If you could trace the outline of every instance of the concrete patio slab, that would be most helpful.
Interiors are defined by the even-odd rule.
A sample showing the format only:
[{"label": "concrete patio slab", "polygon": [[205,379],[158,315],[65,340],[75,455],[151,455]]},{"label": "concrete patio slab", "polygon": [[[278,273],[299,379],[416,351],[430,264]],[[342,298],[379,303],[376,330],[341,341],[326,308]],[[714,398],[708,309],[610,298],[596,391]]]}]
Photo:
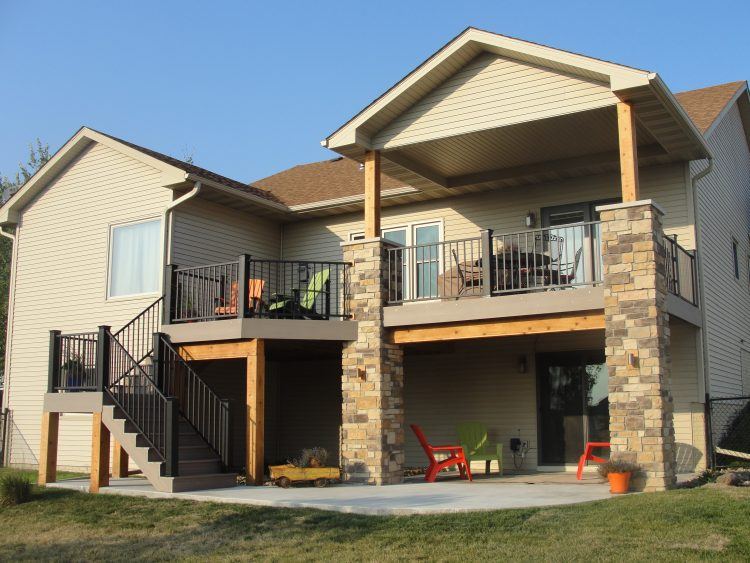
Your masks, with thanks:
[{"label": "concrete patio slab", "polygon": [[[330,486],[326,488],[296,487],[285,489],[271,486],[253,487],[237,487],[181,493],[163,493],[155,491],[144,478],[112,479],[110,486],[101,489],[100,493],[240,504],[285,508],[308,508],[371,515],[397,515],[449,513],[563,505],[580,503],[611,498],[608,486],[595,477],[587,477],[581,482],[567,475],[536,476],[520,475],[501,478],[477,479],[472,483],[450,478],[429,484],[419,480],[411,480],[403,484],[380,487],[345,484]],[[78,479],[58,482],[47,486],[59,488],[84,491],[88,491],[88,480]]]}]

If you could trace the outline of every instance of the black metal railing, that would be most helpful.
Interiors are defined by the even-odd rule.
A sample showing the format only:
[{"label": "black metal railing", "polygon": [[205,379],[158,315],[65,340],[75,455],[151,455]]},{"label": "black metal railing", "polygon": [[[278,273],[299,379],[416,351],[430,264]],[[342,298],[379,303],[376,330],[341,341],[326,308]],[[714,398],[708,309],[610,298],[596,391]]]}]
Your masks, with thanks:
[{"label": "black metal railing", "polygon": [[164,475],[169,476],[176,476],[178,471],[178,436],[179,428],[177,399],[163,393],[157,384],[121,343],[105,328],[104,332],[100,330],[100,342],[106,343],[99,347],[98,364],[109,366],[105,371],[105,391],[135,427],[164,464]]},{"label": "black metal railing", "polygon": [[60,331],[52,330],[50,334],[50,350],[48,380],[48,392],[67,391],[94,391],[99,389],[99,385],[96,362],[98,333],[94,332],[62,335]]},{"label": "black metal railing", "polygon": [[707,398],[707,411],[712,460],[714,467],[725,466],[733,462],[750,462],[750,396],[733,397]]},{"label": "black metal railing", "polygon": [[168,265],[165,275],[165,302],[164,323],[173,323],[209,321],[232,318],[319,319],[348,318],[347,307],[347,276],[349,264],[342,262],[321,262],[255,259],[242,254],[237,261],[211,265],[182,268]]},{"label": "black metal railing", "polygon": [[153,356],[154,378],[164,394],[176,398],[179,405],[180,413],[196,431],[219,456],[225,469],[231,465],[231,417],[229,401],[221,398],[208,386],[175,349],[164,334],[154,333]]},{"label": "black metal railing", "polygon": [[483,294],[482,259],[482,239],[478,237],[410,246],[400,246],[388,248],[387,274],[388,278],[388,299],[390,303],[435,299],[439,297],[452,298]]},{"label": "black metal railing", "polygon": [[666,278],[668,291],[693,305],[698,305],[698,288],[695,251],[688,251],[677,242],[676,236],[670,237],[664,236]]},{"label": "black metal railing", "polygon": [[599,221],[555,226],[492,236],[492,254],[494,262],[493,272],[494,276],[493,293],[545,290],[584,285],[594,285],[602,282],[602,271]]},{"label": "black metal railing", "polygon": [[585,285],[594,285],[602,283],[602,264],[599,222],[588,222],[496,235],[490,230],[483,230],[479,237],[410,246],[395,246],[388,249],[388,303],[471,296],[558,289]]},{"label": "black metal railing", "polygon": [[140,363],[151,354],[153,343],[153,334],[159,331],[161,319],[161,308],[164,297],[160,297],[129,322],[112,335],[128,352],[128,353]]}]

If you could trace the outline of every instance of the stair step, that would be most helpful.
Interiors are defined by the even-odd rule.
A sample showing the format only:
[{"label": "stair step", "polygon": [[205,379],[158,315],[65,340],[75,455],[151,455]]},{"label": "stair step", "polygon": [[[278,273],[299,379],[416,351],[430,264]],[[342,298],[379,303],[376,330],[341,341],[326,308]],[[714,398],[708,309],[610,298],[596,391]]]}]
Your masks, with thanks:
[{"label": "stair step", "polygon": [[228,488],[236,486],[237,473],[211,473],[198,475],[181,476],[173,478],[172,489],[173,492],[184,492],[205,489]]},{"label": "stair step", "polygon": [[221,470],[221,465],[218,459],[214,457],[215,458],[207,458],[187,460],[180,460],[178,470],[180,476],[190,476],[204,474],[219,473]]},{"label": "stair step", "polygon": [[207,459],[212,457],[216,457],[213,451],[205,444],[185,445],[181,440],[179,447],[179,459],[184,460]]}]

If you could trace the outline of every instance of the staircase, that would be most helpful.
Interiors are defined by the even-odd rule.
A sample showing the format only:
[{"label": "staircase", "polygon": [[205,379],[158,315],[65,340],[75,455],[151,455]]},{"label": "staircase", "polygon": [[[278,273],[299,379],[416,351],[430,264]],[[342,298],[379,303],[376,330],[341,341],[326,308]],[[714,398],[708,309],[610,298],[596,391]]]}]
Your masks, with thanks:
[{"label": "staircase", "polygon": [[167,336],[158,332],[162,299],[160,298],[120,330],[112,334],[107,326],[100,327],[98,332],[81,335],[53,334],[50,351],[50,391],[93,390],[103,393],[102,422],[157,491],[171,492],[230,487],[236,484],[236,474],[227,471],[230,464],[231,436],[229,402],[217,396],[172,346]]}]

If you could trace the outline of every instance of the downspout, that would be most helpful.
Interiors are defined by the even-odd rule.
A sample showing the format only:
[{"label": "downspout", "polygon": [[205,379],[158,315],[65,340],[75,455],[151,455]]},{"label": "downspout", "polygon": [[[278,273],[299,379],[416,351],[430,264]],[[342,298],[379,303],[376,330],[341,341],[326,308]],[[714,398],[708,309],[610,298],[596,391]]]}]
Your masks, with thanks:
[{"label": "downspout", "polygon": [[[5,354],[3,370],[3,399],[0,405],[0,413],[9,403],[9,377],[10,363],[11,343],[13,322],[14,304],[15,282],[16,260],[16,235],[5,231],[4,227],[0,226],[0,235],[1,235],[11,240],[11,265],[9,285],[8,301],[6,325],[6,335]],[[0,463],[7,460],[0,459]],[[3,452],[4,457],[6,452]]]},{"label": "downspout", "polygon": [[709,153],[707,166],[691,178],[691,186],[696,235],[696,258],[698,286],[698,294],[701,318],[701,327],[702,361],[704,388],[704,430],[707,448],[706,459],[706,466],[711,467],[713,458],[712,451],[713,447],[709,415],[709,405],[707,400],[710,395],[710,382],[708,364],[708,350],[705,298],[703,279],[704,274],[702,256],[702,223],[697,194],[697,182],[711,172],[714,167],[714,157]]},{"label": "downspout", "polygon": [[170,203],[164,211],[163,228],[163,239],[164,243],[163,256],[164,260],[163,265],[165,267],[171,263],[171,222],[172,212],[176,207],[193,198],[200,193],[202,186],[202,182],[196,181],[192,190]]}]

